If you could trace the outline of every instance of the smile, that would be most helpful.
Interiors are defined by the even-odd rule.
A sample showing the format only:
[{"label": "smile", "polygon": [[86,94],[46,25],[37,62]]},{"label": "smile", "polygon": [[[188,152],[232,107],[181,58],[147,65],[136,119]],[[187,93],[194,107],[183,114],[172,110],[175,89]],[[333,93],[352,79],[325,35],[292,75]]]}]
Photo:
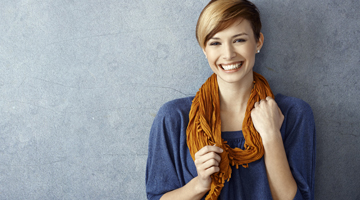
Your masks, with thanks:
[{"label": "smile", "polygon": [[223,70],[227,71],[228,70],[232,70],[240,68],[242,66],[243,62],[238,62],[240,63],[229,64],[225,65],[227,64],[220,64],[220,66]]}]

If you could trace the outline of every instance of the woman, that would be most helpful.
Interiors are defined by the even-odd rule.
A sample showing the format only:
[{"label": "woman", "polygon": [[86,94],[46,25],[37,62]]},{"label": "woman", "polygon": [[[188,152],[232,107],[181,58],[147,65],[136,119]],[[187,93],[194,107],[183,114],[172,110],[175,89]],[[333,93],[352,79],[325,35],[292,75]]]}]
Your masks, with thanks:
[{"label": "woman", "polygon": [[260,32],[261,26],[259,13],[255,5],[245,0],[211,0],[200,15],[196,29],[197,39],[214,73],[204,84],[195,96],[171,101],[162,106],[155,119],[150,133],[149,148],[146,176],[147,195],[149,199],[227,199],[314,199],[315,143],[315,130],[314,121],[311,109],[308,104],[301,100],[279,94],[274,97],[265,78],[253,71],[255,60],[255,54],[259,53],[264,41],[264,35]]}]

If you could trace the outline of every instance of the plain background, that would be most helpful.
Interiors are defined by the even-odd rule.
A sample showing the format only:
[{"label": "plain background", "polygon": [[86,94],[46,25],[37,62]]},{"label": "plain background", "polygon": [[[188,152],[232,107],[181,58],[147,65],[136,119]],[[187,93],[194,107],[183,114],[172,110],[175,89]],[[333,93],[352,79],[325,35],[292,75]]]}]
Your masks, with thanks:
[{"label": "plain background", "polygon": [[[170,100],[194,94],[212,73],[203,54],[195,39],[195,27],[198,15],[209,0],[5,0],[0,1],[0,199],[145,199],[145,172],[149,131],[153,120],[160,106]],[[359,40],[360,36],[360,0],[275,0],[271,1],[254,0],[261,13],[265,42],[261,53],[257,55],[255,70],[267,78],[274,92],[301,98],[310,104],[315,115],[317,134],[316,199],[360,199],[360,110],[359,106],[360,88],[359,76],[360,72]]]}]

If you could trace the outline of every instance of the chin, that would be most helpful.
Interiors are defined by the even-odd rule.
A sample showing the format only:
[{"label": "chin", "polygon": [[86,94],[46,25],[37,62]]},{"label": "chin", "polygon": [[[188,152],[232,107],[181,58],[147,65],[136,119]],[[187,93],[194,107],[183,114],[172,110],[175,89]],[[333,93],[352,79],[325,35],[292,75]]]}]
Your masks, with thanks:
[{"label": "chin", "polygon": [[219,78],[223,81],[227,83],[236,83],[241,84],[241,82],[246,81],[251,81],[252,83],[253,79],[252,74],[252,70],[248,71],[249,72],[244,73],[244,71],[240,70],[239,71],[232,73],[227,73],[221,72],[217,73],[218,78]]}]

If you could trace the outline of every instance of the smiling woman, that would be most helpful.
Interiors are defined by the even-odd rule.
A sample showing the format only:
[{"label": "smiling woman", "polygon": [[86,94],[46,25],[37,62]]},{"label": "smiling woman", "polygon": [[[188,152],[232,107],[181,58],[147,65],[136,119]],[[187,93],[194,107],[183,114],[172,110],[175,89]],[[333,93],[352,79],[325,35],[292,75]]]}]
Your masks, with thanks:
[{"label": "smiling woman", "polygon": [[255,54],[259,53],[264,41],[258,9],[251,2],[244,0],[212,0],[203,10],[198,21],[196,33],[199,44],[208,60],[211,69],[214,73],[202,86],[195,96],[174,100],[163,105],[155,118],[150,134],[146,176],[147,195],[149,199],[224,199],[228,200],[243,199],[314,199],[315,145],[315,126],[311,109],[308,104],[299,99],[279,94],[274,96],[265,78],[252,70],[255,63]]}]

